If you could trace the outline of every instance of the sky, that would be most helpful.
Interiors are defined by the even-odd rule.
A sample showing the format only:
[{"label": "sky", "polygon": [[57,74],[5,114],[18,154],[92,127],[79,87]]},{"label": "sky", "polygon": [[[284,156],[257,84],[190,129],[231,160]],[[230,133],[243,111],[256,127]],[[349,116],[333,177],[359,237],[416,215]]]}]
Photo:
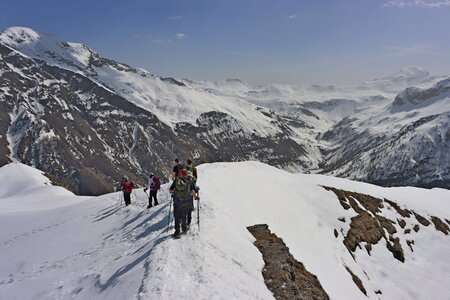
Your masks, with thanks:
[{"label": "sky", "polygon": [[320,1],[284,0],[130,0],[124,1],[84,0],[72,1],[50,0],[0,0],[0,30],[13,26],[29,27],[41,32],[53,34],[66,41],[83,43],[101,55],[137,67],[141,67],[157,75],[198,80],[219,80],[229,78],[238,78],[252,84],[282,83],[293,84],[351,84],[382,77],[408,67],[422,67],[435,75],[450,74],[450,0],[324,0]]}]

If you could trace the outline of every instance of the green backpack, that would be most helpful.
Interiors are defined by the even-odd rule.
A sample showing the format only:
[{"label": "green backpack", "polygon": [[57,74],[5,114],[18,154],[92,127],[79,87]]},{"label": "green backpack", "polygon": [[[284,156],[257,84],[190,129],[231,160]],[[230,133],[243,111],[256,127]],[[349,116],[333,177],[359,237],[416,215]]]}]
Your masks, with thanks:
[{"label": "green backpack", "polygon": [[178,177],[175,179],[174,198],[176,199],[184,201],[188,200],[190,191],[191,180],[187,177]]}]

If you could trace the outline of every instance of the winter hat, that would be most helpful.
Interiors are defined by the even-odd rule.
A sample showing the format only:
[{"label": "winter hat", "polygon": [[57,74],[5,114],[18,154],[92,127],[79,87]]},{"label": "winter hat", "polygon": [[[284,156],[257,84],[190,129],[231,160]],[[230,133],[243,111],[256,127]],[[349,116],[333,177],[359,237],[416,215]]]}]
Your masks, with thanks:
[{"label": "winter hat", "polygon": [[149,177],[151,178],[155,175],[153,173],[150,173]]}]

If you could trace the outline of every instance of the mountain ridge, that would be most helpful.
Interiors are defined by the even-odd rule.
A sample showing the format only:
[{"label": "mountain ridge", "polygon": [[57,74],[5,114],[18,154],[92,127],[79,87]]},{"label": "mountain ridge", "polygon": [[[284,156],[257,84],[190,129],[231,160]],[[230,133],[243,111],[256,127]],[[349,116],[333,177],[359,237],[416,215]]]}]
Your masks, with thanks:
[{"label": "mountain ridge", "polygon": [[[0,135],[4,143],[0,150],[0,164],[14,159],[42,168],[72,182],[79,193],[102,193],[111,188],[111,182],[125,174],[144,184],[143,178],[150,172],[160,172],[162,177],[170,175],[170,163],[174,157],[192,158],[198,162],[257,160],[295,172],[322,173],[389,185],[409,185],[450,187],[448,123],[450,109],[446,103],[448,98],[444,77],[431,76],[427,71],[417,67],[403,70],[391,75],[352,87],[302,87],[276,84],[253,87],[239,80],[228,80],[213,82],[161,77],[102,57],[82,44],[65,42],[52,36],[46,41],[46,36],[33,30],[16,27],[0,33],[0,95],[3,114],[1,118]],[[52,165],[53,156],[56,152],[60,162],[78,157],[74,163],[67,164],[66,171]],[[418,96],[425,105],[410,108],[413,112],[406,112],[400,102],[411,103]],[[21,36],[21,29],[33,38],[25,38],[13,51],[14,37]],[[103,157],[101,166],[89,156]],[[408,81],[419,84],[413,89],[407,89]],[[85,50],[84,55],[76,55],[80,46]],[[407,146],[413,136],[417,143]],[[430,137],[430,141],[423,145],[419,142]],[[386,162],[386,157],[401,164]],[[408,140],[404,138],[406,132],[412,133]],[[438,130],[430,129],[431,124],[438,126]],[[427,101],[430,95],[438,100]],[[34,129],[24,129],[21,125],[30,126]],[[50,45],[45,51],[40,45]],[[90,179],[95,179],[95,184],[88,184]],[[39,47],[30,46],[34,41]],[[398,169],[388,168],[394,164]],[[429,158],[422,153],[429,153]]]}]

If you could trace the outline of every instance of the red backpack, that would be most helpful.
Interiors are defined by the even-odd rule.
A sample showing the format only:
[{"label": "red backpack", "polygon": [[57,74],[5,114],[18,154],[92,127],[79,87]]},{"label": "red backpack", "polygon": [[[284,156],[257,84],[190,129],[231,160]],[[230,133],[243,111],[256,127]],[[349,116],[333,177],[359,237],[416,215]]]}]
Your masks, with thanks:
[{"label": "red backpack", "polygon": [[153,179],[153,187],[152,189],[157,191],[158,189],[159,191],[160,187],[161,183],[159,178],[158,176],[154,176]]}]

